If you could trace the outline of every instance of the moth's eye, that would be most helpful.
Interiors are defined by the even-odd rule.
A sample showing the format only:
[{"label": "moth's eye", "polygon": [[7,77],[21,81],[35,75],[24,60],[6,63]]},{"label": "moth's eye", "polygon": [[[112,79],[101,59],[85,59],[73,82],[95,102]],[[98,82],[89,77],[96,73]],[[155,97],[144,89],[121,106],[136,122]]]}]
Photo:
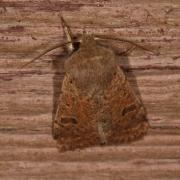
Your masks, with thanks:
[{"label": "moth's eye", "polygon": [[80,42],[73,42],[73,44],[74,50],[72,51],[77,51],[78,50],[80,46]]}]

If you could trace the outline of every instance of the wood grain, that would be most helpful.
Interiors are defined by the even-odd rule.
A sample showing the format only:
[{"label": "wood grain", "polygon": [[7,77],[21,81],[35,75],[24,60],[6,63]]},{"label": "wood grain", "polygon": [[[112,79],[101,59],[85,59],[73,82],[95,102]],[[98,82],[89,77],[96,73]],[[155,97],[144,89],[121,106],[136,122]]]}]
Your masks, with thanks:
[{"label": "wood grain", "polygon": [[[0,0],[0,7],[0,130],[0,179],[19,179],[99,179],[138,179],[180,179],[180,2],[176,0],[143,0],[123,0],[119,1],[111,0],[87,0],[63,1],[51,0],[52,4],[45,0],[30,1],[26,0]],[[56,144],[51,137],[51,125],[53,114],[56,108],[56,101],[59,95],[64,72],[63,64],[67,56],[63,49],[59,49],[45,55],[41,59],[22,70],[18,68],[30,60],[47,47],[60,42],[64,42],[62,29],[60,23],[59,12],[63,15],[75,35],[81,34],[85,28],[86,33],[125,38],[132,40],[153,50],[158,51],[159,56],[136,48],[129,56],[119,56],[119,53],[130,47],[130,44],[111,41],[104,42],[115,50],[120,65],[126,73],[132,87],[141,98],[146,108],[151,126],[149,133],[144,139],[130,144],[118,146],[89,148],[84,150],[64,153],[59,153],[56,148]]]}]

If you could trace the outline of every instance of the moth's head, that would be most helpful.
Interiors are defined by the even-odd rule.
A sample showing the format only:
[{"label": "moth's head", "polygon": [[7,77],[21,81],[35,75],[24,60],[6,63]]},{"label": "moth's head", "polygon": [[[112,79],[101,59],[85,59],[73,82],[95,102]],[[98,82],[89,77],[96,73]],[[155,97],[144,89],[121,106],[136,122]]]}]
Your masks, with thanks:
[{"label": "moth's head", "polygon": [[[80,37],[78,38],[73,38],[72,41],[72,48],[70,52],[71,52],[71,53],[76,51],[80,48],[88,48],[88,49],[92,47],[95,47],[96,43],[96,41],[94,37],[94,35],[84,34]],[[69,47],[68,45],[67,48]],[[70,51],[70,48],[69,49]]]}]

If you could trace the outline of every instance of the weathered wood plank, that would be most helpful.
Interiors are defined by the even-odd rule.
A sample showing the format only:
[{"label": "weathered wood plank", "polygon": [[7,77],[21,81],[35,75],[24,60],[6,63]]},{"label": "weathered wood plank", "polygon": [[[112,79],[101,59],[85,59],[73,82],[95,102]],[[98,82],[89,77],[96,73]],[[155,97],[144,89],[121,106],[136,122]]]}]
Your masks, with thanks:
[{"label": "weathered wood plank", "polygon": [[[12,134],[5,132],[7,133],[1,133],[0,136],[0,146],[6,148],[4,147],[19,148],[48,148],[52,147],[54,148],[56,146],[54,140],[53,142],[52,138],[50,134],[28,134],[30,135],[24,134],[15,134],[17,135]],[[180,134],[173,135],[171,134],[155,134],[155,132],[149,132],[149,135],[144,138],[143,141],[138,141],[131,144],[132,147],[141,146],[139,147],[146,146],[179,146],[180,144]]]},{"label": "weathered wood plank", "polygon": [[[121,172],[124,175],[130,172],[135,175],[138,174],[145,174],[145,172],[151,175],[149,176],[151,177],[161,175],[162,177],[166,177],[167,175],[171,177],[176,177],[180,175],[180,167],[178,167],[179,161],[177,160],[157,160],[155,165],[154,160],[149,160],[149,162],[147,162],[143,160],[138,160],[138,159],[134,161],[124,162],[119,162],[115,161],[115,162],[110,161],[102,162],[94,162],[94,163],[93,167],[91,162],[83,162],[79,163],[75,162],[67,162],[65,163],[53,161],[45,162],[21,162],[23,161],[15,162],[10,161],[8,162],[2,162],[5,164],[0,164],[4,166],[4,168],[9,167],[7,172],[16,175],[20,173],[23,175],[30,175],[35,176],[33,175],[47,176],[51,173],[55,175],[59,175],[63,173],[68,175],[68,172],[75,173],[77,177],[78,173],[82,173],[83,176],[90,174],[93,178],[92,174],[95,173],[96,175],[100,173],[100,174],[104,172],[110,171],[110,172],[106,174],[114,174],[114,176],[117,172],[120,176]],[[171,166],[169,167],[166,166],[167,162]],[[17,168],[16,172],[12,169]],[[68,168],[71,167],[71,170]],[[23,169],[27,169],[27,171],[25,170]],[[0,173],[4,174],[3,172]],[[83,172],[86,171],[86,173]]]},{"label": "weathered wood plank", "polygon": [[80,161],[92,161],[92,165],[94,160],[98,162],[103,160],[104,161],[108,160],[111,161],[125,161],[133,159],[177,159],[177,161],[180,157],[180,152],[179,145],[177,146],[155,146],[151,145],[147,146],[136,146],[136,147],[129,145],[120,145],[122,146],[118,146],[104,147],[105,148],[98,147],[88,148],[84,150],[72,152],[67,152],[63,154],[59,153],[56,147],[38,148],[24,148],[17,148],[5,146],[4,148],[0,150],[0,155],[1,161],[12,161],[16,160],[21,161],[49,161],[51,160],[61,162],[72,161],[76,160],[77,162]]},{"label": "weathered wood plank", "polygon": [[[180,179],[180,79],[180,2],[176,0],[146,0],[142,1],[138,0],[102,0],[98,1],[92,0],[61,1],[53,0],[51,4],[44,0],[2,0],[0,4],[0,148],[0,179],[4,180],[45,179],[106,179],[131,179],[135,180],[144,179]],[[75,35],[83,33],[83,28],[89,33],[130,39],[153,50],[159,51],[159,55],[155,55],[136,48],[128,57],[120,57],[119,53],[128,48],[130,44],[111,41],[106,42],[115,50],[120,65],[125,71],[132,87],[141,98],[146,108],[151,126],[149,133],[144,139],[128,145],[89,148],[81,151],[59,153],[56,148],[56,144],[51,137],[51,123],[56,101],[59,95],[59,90],[65,73],[63,66],[66,53],[61,49],[55,50],[44,56],[39,60],[20,71],[18,67],[29,61],[45,48],[53,44],[64,41],[59,15],[61,11]]]}]

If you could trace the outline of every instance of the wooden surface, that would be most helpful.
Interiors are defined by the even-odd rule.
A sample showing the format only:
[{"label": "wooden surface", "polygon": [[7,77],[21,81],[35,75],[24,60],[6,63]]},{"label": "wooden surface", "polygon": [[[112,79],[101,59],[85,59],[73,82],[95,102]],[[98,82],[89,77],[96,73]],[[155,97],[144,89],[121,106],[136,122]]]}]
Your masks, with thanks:
[{"label": "wooden surface", "polygon": [[[6,180],[37,179],[90,179],[110,179],[114,180],[125,179],[137,180],[152,179],[171,179],[176,180],[180,179],[180,0],[101,0],[97,1],[89,0],[59,1],[55,0],[49,5],[47,1],[7,0],[0,0],[0,7],[0,129],[0,179]],[[45,55],[41,59],[20,71],[18,67],[27,62],[48,46],[63,41],[63,32],[60,24],[59,11],[63,14],[66,20],[71,27],[74,34],[81,34],[84,28],[87,33],[107,35],[129,39],[158,51],[160,55],[155,55],[137,48],[127,57],[117,56],[120,64],[124,69],[133,88],[141,97],[148,113],[148,117],[151,127],[148,135],[142,140],[126,145],[107,147],[96,147],[74,152],[59,153],[56,148],[56,144],[51,135],[51,126],[52,118],[64,74],[63,62],[66,56],[63,50],[59,49]],[[129,44],[108,41],[118,54],[130,46]]]}]

